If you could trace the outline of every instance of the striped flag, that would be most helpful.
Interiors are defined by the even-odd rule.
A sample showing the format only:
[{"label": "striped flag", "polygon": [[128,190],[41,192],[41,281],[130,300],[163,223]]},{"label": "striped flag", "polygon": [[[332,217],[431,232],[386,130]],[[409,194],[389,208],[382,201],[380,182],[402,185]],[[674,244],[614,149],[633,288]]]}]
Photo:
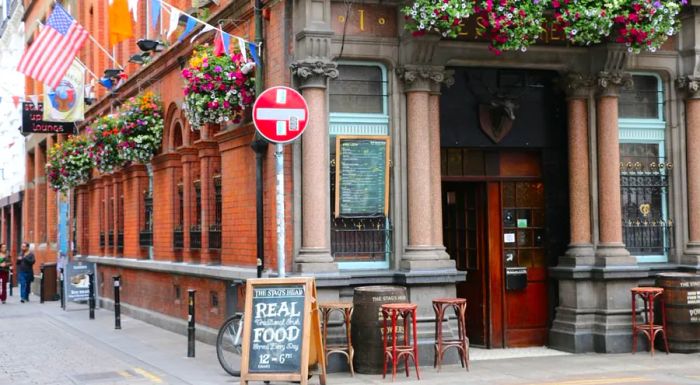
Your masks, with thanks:
[{"label": "striped flag", "polygon": [[24,53],[18,65],[17,70],[22,73],[53,88],[58,85],[70,67],[77,52],[88,37],[88,32],[56,2],[54,8],[45,25],[36,40]]}]

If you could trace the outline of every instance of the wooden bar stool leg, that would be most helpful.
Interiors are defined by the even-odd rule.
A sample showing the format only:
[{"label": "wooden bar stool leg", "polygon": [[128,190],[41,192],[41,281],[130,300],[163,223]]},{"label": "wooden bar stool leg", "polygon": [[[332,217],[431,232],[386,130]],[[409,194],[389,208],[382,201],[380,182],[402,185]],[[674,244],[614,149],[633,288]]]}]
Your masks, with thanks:
[{"label": "wooden bar stool leg", "polygon": [[[409,312],[405,311],[400,313],[403,319],[403,330],[404,342],[404,346],[407,346],[409,344],[408,321],[408,316]],[[409,359],[408,354],[404,354],[404,363],[406,375],[408,378],[410,374],[409,371]]]},{"label": "wooden bar stool leg", "polygon": [[413,358],[418,379],[420,380],[419,362],[418,353],[417,330],[416,310],[414,309],[411,313],[412,322],[413,328]]},{"label": "wooden bar stool leg", "polygon": [[438,309],[442,306],[439,304],[434,302],[433,307],[435,315],[435,342],[434,346],[435,350],[434,359],[434,368],[436,368],[438,363],[438,357],[440,350],[439,344],[440,338],[440,333],[442,320],[440,317],[440,310]]},{"label": "wooden bar stool leg", "polygon": [[387,327],[387,322],[388,314],[386,311],[382,311],[383,319],[383,327],[382,331],[384,351],[383,354],[384,359],[383,380],[386,376],[387,367],[388,361],[388,345],[387,336],[388,332]]},{"label": "wooden bar stool leg", "polygon": [[632,330],[633,334],[632,339],[632,354],[636,353],[637,345],[637,333],[638,335],[636,320],[636,296],[634,292],[633,291],[631,296],[632,316]]},{"label": "wooden bar stool leg", "polygon": [[350,369],[352,378],[354,376],[354,368],[353,364],[354,356],[354,349],[352,344],[351,329],[351,321],[353,310],[353,308],[346,308],[344,311],[345,322],[346,328],[346,334],[348,349],[348,362]]},{"label": "wooden bar stool leg", "polygon": [[397,350],[397,321],[398,312],[395,310],[391,310],[392,328],[392,381],[394,381],[396,376],[397,366],[397,361],[398,361],[396,356]]},{"label": "wooden bar stool leg", "polygon": [[657,333],[654,327],[654,295],[647,295],[647,299],[649,303],[649,313],[647,313],[649,318],[648,324],[649,326],[650,340],[650,344],[651,356],[654,357],[654,348],[656,333]]}]

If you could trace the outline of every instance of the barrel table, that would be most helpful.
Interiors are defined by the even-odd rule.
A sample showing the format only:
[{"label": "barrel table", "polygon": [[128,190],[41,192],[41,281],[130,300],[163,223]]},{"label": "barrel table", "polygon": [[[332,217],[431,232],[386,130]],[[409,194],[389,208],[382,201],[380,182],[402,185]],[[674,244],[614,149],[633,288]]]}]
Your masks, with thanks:
[{"label": "barrel table", "polygon": [[686,353],[700,352],[700,275],[687,273],[660,273],[656,279],[656,285],[664,289],[664,297],[666,308],[666,316],[669,347],[671,352]]},{"label": "barrel table", "polygon": [[354,309],[351,324],[354,353],[354,368],[356,372],[364,374],[381,374],[383,367],[383,349],[381,332],[383,323],[381,315],[381,304],[408,302],[406,288],[398,286],[363,286],[354,289],[353,304]]}]

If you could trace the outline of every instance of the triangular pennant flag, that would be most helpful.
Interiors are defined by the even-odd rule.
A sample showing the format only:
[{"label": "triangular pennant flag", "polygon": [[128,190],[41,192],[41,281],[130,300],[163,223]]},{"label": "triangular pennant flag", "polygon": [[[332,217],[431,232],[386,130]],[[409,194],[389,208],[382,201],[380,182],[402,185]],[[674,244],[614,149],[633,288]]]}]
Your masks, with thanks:
[{"label": "triangular pennant flag", "polygon": [[255,63],[257,68],[261,68],[261,65],[259,57],[257,52],[258,46],[254,43],[249,41],[248,45],[252,57]]},{"label": "triangular pennant flag", "polygon": [[128,5],[126,0],[113,0],[110,5],[108,11],[109,41],[111,47],[122,41],[133,37],[133,32],[131,16],[129,10]]},{"label": "triangular pennant flag", "polygon": [[222,35],[222,40],[225,52],[228,55],[230,52],[230,47],[231,35],[225,32],[223,32]]},{"label": "triangular pennant flag", "polygon": [[158,22],[160,16],[162,3],[161,4],[161,0],[151,0],[151,18],[153,27],[155,28]]},{"label": "triangular pennant flag", "polygon": [[18,107],[22,97],[14,95],[16,96],[12,96],[12,99],[14,107],[16,108]]},{"label": "triangular pennant flag", "polygon": [[248,61],[246,50],[247,51],[246,47],[245,40],[237,36],[239,48],[241,52],[243,59],[244,63]]},{"label": "triangular pennant flag", "polygon": [[139,0],[128,0],[128,7],[133,16],[134,21],[138,21],[138,4]]},{"label": "triangular pennant flag", "polygon": [[205,27],[198,33],[190,39],[191,44],[193,42],[194,42],[195,39],[201,35],[207,32],[214,30],[214,27],[208,24],[205,24]]},{"label": "triangular pennant flag", "polygon": [[181,14],[179,10],[171,6],[170,11],[170,16],[169,20],[168,29],[165,35],[169,38],[172,34],[177,28],[180,15]]},{"label": "triangular pennant flag", "polygon": [[30,99],[35,109],[37,109],[38,108],[39,96],[37,95],[30,95]]},{"label": "triangular pennant flag", "polygon": [[214,41],[214,55],[218,57],[222,56],[226,53],[226,49],[224,48],[223,41],[222,33],[220,30],[216,35]]},{"label": "triangular pennant flag", "polygon": [[187,18],[187,22],[185,28],[185,29],[178,39],[178,42],[181,42],[184,38],[187,35],[193,30],[196,24],[196,19],[193,18],[186,14]]}]

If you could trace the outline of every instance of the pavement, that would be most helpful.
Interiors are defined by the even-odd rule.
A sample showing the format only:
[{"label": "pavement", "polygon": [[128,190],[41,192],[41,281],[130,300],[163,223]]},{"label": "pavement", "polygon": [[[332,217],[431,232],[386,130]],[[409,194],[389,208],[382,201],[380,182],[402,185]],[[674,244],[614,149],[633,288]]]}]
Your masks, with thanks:
[{"label": "pavement", "polygon": [[[111,311],[97,309],[94,320],[89,319],[87,305],[69,304],[67,311],[62,310],[58,302],[39,303],[36,296],[28,303],[21,304],[16,291],[0,309],[0,385],[72,385],[76,384],[95,385],[143,385],[158,384],[193,385],[238,384],[240,379],[228,375],[220,368],[213,345],[196,342],[196,358],[187,358],[187,341],[186,337],[122,315],[122,330],[114,330],[114,317]],[[470,372],[457,365],[444,366],[439,373],[431,367],[421,367],[421,380],[417,381],[414,370],[408,378],[401,371],[394,382],[400,384],[419,383],[426,385],[496,384],[501,385],[600,385],[612,384],[633,385],[671,385],[700,384],[700,354],[670,354],[658,353],[653,357],[644,351],[636,354],[570,354],[545,348],[507,349],[489,350],[472,348]],[[346,373],[328,373],[327,385],[391,384],[391,378],[383,379],[381,375],[357,375],[353,377]],[[309,383],[318,384],[318,377],[314,376]]]}]

